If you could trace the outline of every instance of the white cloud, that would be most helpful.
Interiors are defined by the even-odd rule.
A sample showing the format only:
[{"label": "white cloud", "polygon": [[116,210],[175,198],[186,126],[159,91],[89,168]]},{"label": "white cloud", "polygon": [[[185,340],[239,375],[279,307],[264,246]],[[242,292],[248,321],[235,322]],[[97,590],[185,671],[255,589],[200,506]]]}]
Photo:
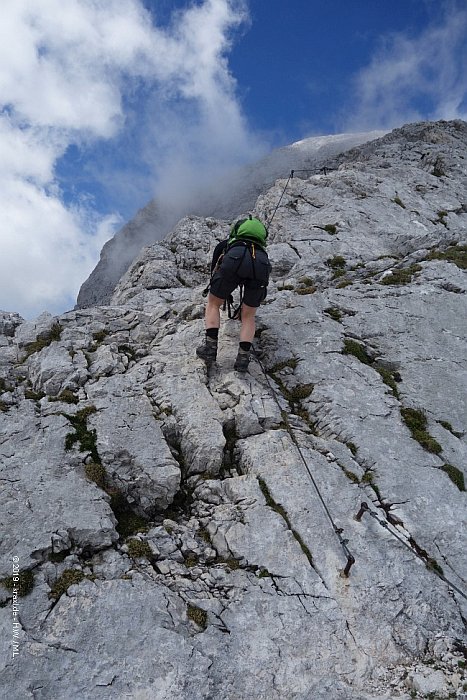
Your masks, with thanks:
[{"label": "white cloud", "polygon": [[88,208],[66,205],[54,169],[70,144],[89,148],[100,139],[112,139],[118,149],[124,141],[126,123],[125,104],[143,85],[146,102],[138,101],[132,108],[142,110],[132,128],[146,128],[146,134],[136,140],[145,148],[143,156],[161,190],[172,191],[174,179],[184,173],[186,186],[196,178],[196,171],[210,164],[242,159],[254,147],[235,95],[235,85],[226,60],[234,30],[247,20],[244,0],[205,0],[178,13],[169,28],[158,28],[139,0],[3,0],[0,35],[0,172],[2,176],[0,234],[0,307],[32,316],[46,308],[55,311],[72,306],[79,287],[97,261],[102,244],[115,230],[117,216],[100,218]]},{"label": "white cloud", "polygon": [[443,3],[437,19],[415,37],[402,33],[394,34],[384,37],[380,48],[368,66],[356,76],[354,86],[354,108],[351,118],[346,121],[346,128],[388,128],[411,121],[424,120],[467,118],[467,9],[464,3]]}]

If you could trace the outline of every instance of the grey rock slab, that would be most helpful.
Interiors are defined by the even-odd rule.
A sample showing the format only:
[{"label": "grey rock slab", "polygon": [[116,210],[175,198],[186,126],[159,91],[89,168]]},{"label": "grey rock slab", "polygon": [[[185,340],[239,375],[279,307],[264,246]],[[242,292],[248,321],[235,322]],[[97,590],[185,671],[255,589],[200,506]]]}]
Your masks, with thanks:
[{"label": "grey rock slab", "polygon": [[24,320],[19,314],[0,310],[0,336],[13,337],[15,333],[16,328],[22,324]]},{"label": "grey rock slab", "polygon": [[23,347],[29,343],[36,341],[38,338],[48,334],[56,320],[57,319],[48,312],[44,312],[32,321],[26,321],[23,323],[18,325],[15,332],[15,339],[19,345]]},{"label": "grey rock slab", "polygon": [[32,402],[24,402],[19,409],[12,409],[2,423],[0,430],[1,478],[3,487],[1,491],[2,533],[0,545],[0,577],[10,575],[12,556],[18,556],[21,569],[31,568],[52,552],[54,537],[58,531],[66,531],[74,547],[98,549],[110,546],[117,538],[114,526],[115,520],[108,504],[99,489],[85,478],[83,466],[69,461],[65,449],[65,437],[70,431],[70,425],[64,416],[49,416],[39,420],[32,407],[25,407]]},{"label": "grey rock slab", "polygon": [[[151,349],[152,355],[154,366],[153,376],[147,385],[149,394],[156,405],[170,407],[169,412],[173,414],[174,422],[168,421],[172,426],[172,442],[176,443],[187,466],[187,475],[205,472],[213,476],[219,473],[223,462],[225,439],[222,428],[224,421],[223,414],[217,403],[213,398],[204,379],[206,371],[204,363],[195,356],[195,348],[201,341],[201,327],[198,323],[181,325],[176,336],[166,336]],[[196,405],[200,410],[193,410]]]},{"label": "grey rock slab", "polygon": [[172,502],[180,484],[180,470],[168,447],[158,423],[155,419],[150,402],[142,388],[135,387],[130,375],[103,378],[92,384],[87,385],[87,398],[97,410],[88,419],[88,428],[96,430],[96,447],[103,465],[111,482],[125,494],[131,505],[146,515],[153,515],[156,509],[166,508]]},{"label": "grey rock slab", "polygon": [[57,396],[63,389],[75,389],[86,382],[88,375],[81,353],[77,358],[71,356],[69,350],[54,340],[51,345],[32,355],[28,360],[29,377],[35,390],[41,390],[51,396]]},{"label": "grey rock slab", "polygon": [[[38,636],[25,638],[21,644],[21,675],[14,662],[8,663],[2,675],[4,685],[9,688],[9,696],[15,700],[27,697],[35,686],[35,697],[84,700],[95,698],[133,697],[183,700],[188,697],[198,700],[209,698],[209,680],[206,684],[206,673],[211,661],[197,650],[189,635],[189,624],[186,605],[168,590],[145,581],[116,581],[85,583],[71,587],[54,608]],[[180,667],[186,671],[180,676]]]}]

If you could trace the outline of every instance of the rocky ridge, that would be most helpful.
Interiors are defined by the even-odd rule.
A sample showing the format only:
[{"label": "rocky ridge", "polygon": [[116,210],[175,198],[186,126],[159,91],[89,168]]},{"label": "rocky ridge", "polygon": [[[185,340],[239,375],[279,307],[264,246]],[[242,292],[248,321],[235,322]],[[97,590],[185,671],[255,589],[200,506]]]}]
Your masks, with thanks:
[{"label": "rocky ridge", "polygon": [[103,247],[99,262],[79,291],[76,307],[81,308],[109,303],[118,282],[142,248],[163,238],[184,215],[193,214],[204,217],[216,217],[222,219],[231,219],[237,217],[239,211],[245,211],[253,208],[258,196],[274,184],[275,180],[289,173],[291,169],[304,168],[317,172],[339,154],[354,146],[381,136],[385,132],[370,132],[309,138],[275,150],[257,162],[209,183],[205,186],[199,186],[195,196],[189,192],[187,200],[183,202],[183,192],[178,203],[152,200],[110,240]]},{"label": "rocky ridge", "polygon": [[[109,304],[27,322],[11,312],[0,314],[0,429],[2,534],[0,541],[2,680],[11,698],[156,698],[160,700],[262,700],[364,700],[465,697],[466,614],[465,477],[467,469],[467,348],[465,326],[467,311],[467,124],[458,121],[407,126],[341,157],[335,171],[290,181],[270,228],[270,256],[274,269],[268,297],[258,314],[257,355],[246,378],[232,371],[239,331],[236,322],[223,321],[218,364],[209,374],[193,352],[203,333],[202,294],[214,245],[228,232],[228,221],[191,217],[183,219],[164,240],[143,250],[118,285]],[[12,557],[19,558],[20,578],[18,655],[12,658]],[[282,179],[258,198],[255,211],[262,218],[271,216],[287,182]],[[356,559],[348,578],[342,575],[347,557],[338,534]],[[356,520],[362,501],[369,504],[370,512]]]}]

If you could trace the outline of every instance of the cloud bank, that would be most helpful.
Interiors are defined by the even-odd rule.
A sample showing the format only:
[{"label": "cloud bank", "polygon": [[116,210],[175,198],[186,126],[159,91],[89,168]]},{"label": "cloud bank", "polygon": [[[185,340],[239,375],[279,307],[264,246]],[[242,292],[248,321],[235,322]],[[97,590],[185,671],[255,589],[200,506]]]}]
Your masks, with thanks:
[{"label": "cloud bank", "polygon": [[92,196],[68,205],[56,174],[57,164],[72,144],[88,151],[105,139],[118,148],[124,144],[129,126],[142,134],[136,137],[143,164],[164,195],[173,192],[174,181],[185,173],[187,189],[195,174],[215,162],[221,170],[227,162],[240,161],[256,146],[243,117],[235,93],[236,84],[229,71],[227,57],[235,31],[249,20],[242,0],[205,0],[175,14],[170,25],[162,28],[139,0],[25,0],[3,0],[0,32],[0,168],[3,186],[0,191],[0,308],[17,311],[30,318],[45,309],[56,312],[73,306],[78,288],[96,263],[103,244],[113,233],[120,222],[117,215],[102,216],[92,210]]},{"label": "cloud bank", "polygon": [[445,119],[467,119],[467,8],[464,3],[450,2],[441,4],[438,18],[415,37],[402,33],[392,34],[382,38],[380,47],[369,64],[355,78],[353,86],[353,106],[351,118],[346,120],[346,128],[364,130],[368,128],[389,128],[413,121]]}]

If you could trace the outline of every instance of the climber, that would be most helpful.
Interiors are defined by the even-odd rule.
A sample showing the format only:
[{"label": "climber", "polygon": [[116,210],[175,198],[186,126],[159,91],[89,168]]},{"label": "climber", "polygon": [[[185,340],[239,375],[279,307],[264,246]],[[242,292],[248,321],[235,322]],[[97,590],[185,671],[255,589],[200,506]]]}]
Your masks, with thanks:
[{"label": "climber", "polygon": [[206,336],[204,344],[197,348],[196,354],[209,365],[216,360],[220,322],[220,308],[238,286],[243,287],[243,299],[241,299],[241,320],[240,341],[234,369],[240,372],[247,372],[251,349],[255,331],[255,314],[262,301],[266,298],[268,281],[271,268],[266,250],[267,229],[262,222],[250,214],[248,218],[239,220],[232,226],[229,237],[217,245],[214,252],[211,267],[211,278],[209,286],[209,293],[205,313],[205,328]]}]

